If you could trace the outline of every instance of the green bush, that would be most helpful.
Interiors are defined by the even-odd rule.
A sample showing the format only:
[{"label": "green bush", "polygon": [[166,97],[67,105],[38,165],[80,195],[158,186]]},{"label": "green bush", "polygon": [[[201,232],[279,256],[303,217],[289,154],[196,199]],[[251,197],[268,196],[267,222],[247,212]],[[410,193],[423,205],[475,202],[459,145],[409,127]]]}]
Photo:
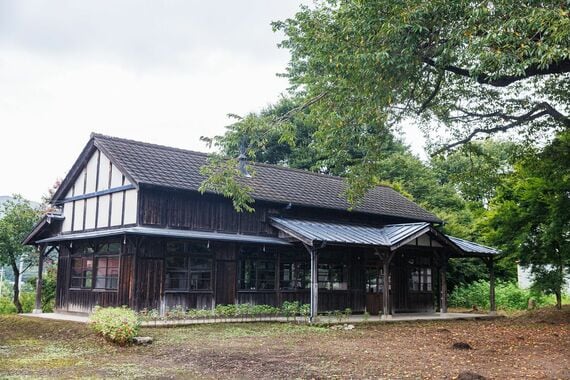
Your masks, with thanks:
[{"label": "green bush", "polygon": [[[35,305],[35,293],[26,292],[20,294],[20,300],[22,307],[24,313],[31,313]],[[6,297],[2,297],[0,300],[0,314],[11,314],[17,312],[16,307],[14,306],[12,298]]]},{"label": "green bush", "polygon": [[140,322],[136,313],[132,310],[125,307],[114,307],[104,308],[96,307],[90,318],[90,324],[93,330],[109,341],[120,345],[124,345],[131,342],[138,333],[140,326]]},{"label": "green bush", "polygon": [[36,297],[35,293],[31,292],[23,292],[25,293],[20,293],[20,302],[22,306],[22,309],[24,313],[31,313],[33,310],[35,306],[35,297]]},{"label": "green bush", "polygon": [[0,300],[0,315],[3,314],[12,314],[17,312],[16,308],[13,303],[11,298],[5,297],[1,297]]},{"label": "green bush", "polygon": [[[521,289],[514,283],[509,282],[505,283],[497,282],[495,289],[495,295],[496,305],[498,309],[511,310],[523,310],[527,308],[529,299],[534,298],[537,307],[551,304],[551,299],[542,294],[533,292],[527,289]],[[449,305],[453,307],[461,307],[470,308],[474,306],[484,309],[489,309],[490,305],[489,294],[490,287],[488,281],[481,280],[467,285],[456,287],[449,297]]]}]

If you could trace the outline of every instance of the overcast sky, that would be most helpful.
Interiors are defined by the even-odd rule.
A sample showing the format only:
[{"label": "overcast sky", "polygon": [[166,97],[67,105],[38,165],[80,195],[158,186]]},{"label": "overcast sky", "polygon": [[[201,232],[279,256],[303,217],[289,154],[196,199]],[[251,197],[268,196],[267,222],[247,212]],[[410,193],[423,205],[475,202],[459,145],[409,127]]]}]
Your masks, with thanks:
[{"label": "overcast sky", "polygon": [[148,1],[100,0],[64,1],[0,0],[0,160],[1,164],[0,195],[19,193],[31,200],[39,200],[56,179],[64,176],[93,132],[202,151],[207,149],[198,137],[221,134],[228,123],[227,113],[243,114],[259,110],[277,99],[287,88],[287,82],[275,75],[285,69],[289,53],[275,46],[283,37],[272,32],[269,22],[293,16],[302,0]]}]

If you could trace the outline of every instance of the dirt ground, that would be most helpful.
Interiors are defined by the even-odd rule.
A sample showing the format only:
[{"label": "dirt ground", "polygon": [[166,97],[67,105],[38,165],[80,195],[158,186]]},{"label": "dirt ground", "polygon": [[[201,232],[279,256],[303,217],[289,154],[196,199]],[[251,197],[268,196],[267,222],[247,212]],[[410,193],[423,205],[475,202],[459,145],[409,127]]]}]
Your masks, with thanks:
[{"label": "dirt ground", "polygon": [[[115,347],[95,335],[83,324],[13,316],[0,316],[0,378],[71,378],[84,377],[157,378],[286,379],[363,378],[424,378],[477,379],[476,375],[497,379],[544,378],[570,379],[570,306],[561,312],[549,309],[491,321],[448,321],[358,325],[350,331],[281,323],[260,323],[221,325],[203,325],[169,328],[144,328],[140,335],[152,336],[156,342],[149,346]],[[453,348],[455,343],[467,343],[470,349]]]}]

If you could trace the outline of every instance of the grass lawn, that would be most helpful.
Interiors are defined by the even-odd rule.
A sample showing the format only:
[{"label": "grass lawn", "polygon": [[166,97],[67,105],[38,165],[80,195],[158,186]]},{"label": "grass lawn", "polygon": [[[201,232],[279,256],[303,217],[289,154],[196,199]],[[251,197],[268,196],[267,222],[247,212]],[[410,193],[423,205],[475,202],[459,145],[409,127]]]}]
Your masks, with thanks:
[{"label": "grass lawn", "polygon": [[[447,321],[357,325],[354,330],[335,330],[330,328],[278,323],[224,324],[169,328],[144,328],[141,335],[154,337],[155,341],[151,346],[115,347],[93,334],[86,325],[14,316],[0,316],[0,378],[47,377],[54,378],[98,377],[191,378],[394,378],[457,378],[460,373],[469,371],[490,378],[570,378],[570,306],[561,312],[547,309],[493,321]],[[468,343],[473,349],[460,350],[452,347],[457,342]]]}]

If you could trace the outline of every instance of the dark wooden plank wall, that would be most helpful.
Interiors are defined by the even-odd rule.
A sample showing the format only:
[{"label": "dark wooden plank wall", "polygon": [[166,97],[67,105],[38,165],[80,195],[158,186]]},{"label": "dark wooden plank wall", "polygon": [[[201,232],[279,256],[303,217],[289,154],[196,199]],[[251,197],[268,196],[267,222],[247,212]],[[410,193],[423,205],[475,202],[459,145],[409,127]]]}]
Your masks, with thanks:
[{"label": "dark wooden plank wall", "polygon": [[60,245],[60,251],[59,255],[55,306],[57,311],[88,313],[96,306],[119,306],[124,305],[134,307],[134,299],[133,287],[135,279],[133,270],[134,260],[134,255],[133,250],[123,245],[122,251],[119,255],[119,281],[117,290],[106,290],[70,289],[71,271],[71,249],[68,242]]},{"label": "dark wooden plank wall", "polygon": [[203,195],[196,192],[154,189],[142,187],[139,191],[139,224],[147,226],[183,229],[276,236],[278,231],[270,225],[270,216],[308,217],[313,218],[318,217],[325,220],[335,220],[343,222],[364,223],[379,225],[409,221],[403,218],[387,217],[357,213],[339,210],[329,210],[298,206],[288,207],[284,204],[258,201],[254,203],[255,213],[244,212],[240,213],[236,212],[230,200],[220,196],[208,194]]},{"label": "dark wooden plank wall", "polygon": [[239,233],[259,235],[276,235],[277,231],[269,225],[268,215],[277,213],[276,209],[260,204],[255,205],[256,213],[237,213],[229,200],[218,196],[208,195],[201,195],[197,193],[185,192],[161,191],[141,189],[140,194],[139,219],[141,225],[168,228],[188,229],[206,231],[214,231],[228,233]]},{"label": "dark wooden plank wall", "polygon": [[[62,246],[60,250],[58,272],[58,284],[56,292],[56,306],[59,311],[88,312],[96,305],[107,306],[127,305],[138,310],[147,309],[157,309],[162,311],[179,305],[185,308],[208,309],[217,304],[247,303],[252,304],[265,304],[277,306],[288,300],[309,303],[309,289],[287,290],[241,291],[237,289],[237,271],[240,246],[234,243],[211,243],[211,249],[214,255],[212,291],[194,292],[164,291],[165,270],[164,261],[166,241],[162,239],[150,238],[131,238],[124,247],[120,257],[119,291],[69,290],[71,261],[67,246]],[[366,266],[373,262],[380,266],[380,258],[369,250],[350,248],[327,247],[320,253],[319,263],[341,263],[347,266],[347,274],[348,290],[331,291],[323,289],[319,289],[319,311],[351,309],[355,312],[362,312],[368,309],[373,312],[381,306],[382,293],[368,294],[365,289]],[[403,255],[396,256],[392,270],[392,307],[395,312],[418,311],[428,311],[434,309],[434,292],[413,292],[408,290],[409,269],[406,263],[406,255],[417,255],[419,250],[403,248]],[[302,260],[308,262],[308,254],[303,247],[272,248],[271,251],[276,257],[277,274],[281,257],[293,257],[295,261]],[[436,284],[434,274],[432,287]]]}]

